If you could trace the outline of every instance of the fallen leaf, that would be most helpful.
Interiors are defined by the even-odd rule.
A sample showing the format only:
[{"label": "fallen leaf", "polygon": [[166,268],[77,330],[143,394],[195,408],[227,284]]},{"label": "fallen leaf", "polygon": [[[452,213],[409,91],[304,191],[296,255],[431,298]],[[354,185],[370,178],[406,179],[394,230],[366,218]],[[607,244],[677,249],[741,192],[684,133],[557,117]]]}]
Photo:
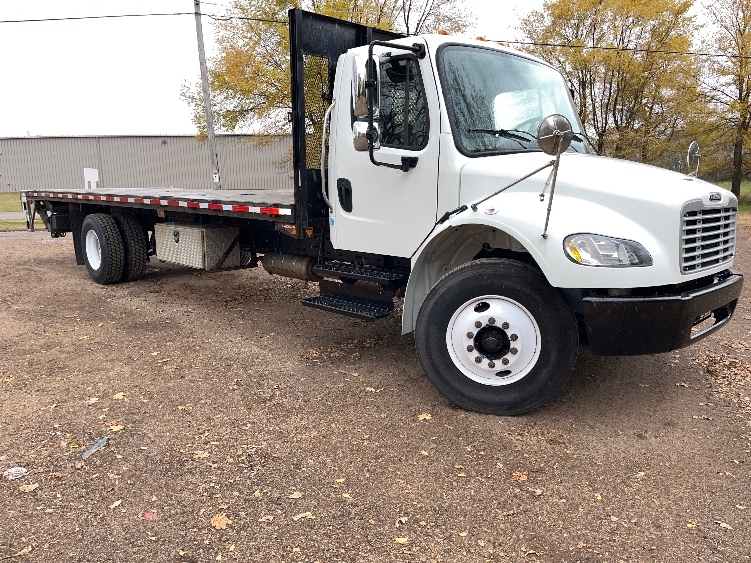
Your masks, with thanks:
[{"label": "fallen leaf", "polygon": [[263,516],[257,521],[262,522],[272,522],[273,520],[273,516],[271,515],[265,515],[267,516]]},{"label": "fallen leaf", "polygon": [[255,498],[259,498],[261,497],[261,493],[260,488],[253,493],[253,495]]},{"label": "fallen leaf", "polygon": [[642,479],[646,474],[645,472],[641,471],[639,471],[636,475],[636,476],[638,479]]},{"label": "fallen leaf", "polygon": [[462,537],[466,537],[468,534],[468,532],[466,531],[462,532],[460,532],[459,531],[458,536]]},{"label": "fallen leaf", "polygon": [[153,352],[150,354],[153,356],[158,356],[159,354],[159,352],[157,351]]},{"label": "fallen leaf", "polygon": [[97,403],[100,399],[97,397],[89,397],[87,401],[87,405],[93,405]]},{"label": "fallen leaf", "polygon": [[596,493],[595,496],[596,500],[601,501],[602,499],[602,495],[600,493]]},{"label": "fallen leaf", "polygon": [[225,513],[221,513],[212,517],[210,522],[213,527],[218,530],[226,530],[228,525],[232,525],[232,520],[227,517]]},{"label": "fallen leaf", "polygon": [[588,545],[582,541],[579,541],[576,547],[580,549],[582,549]]},{"label": "fallen leaf", "polygon": [[159,517],[157,513],[153,512],[145,512],[141,517],[145,520],[154,521],[159,519]]},{"label": "fallen leaf", "polygon": [[21,485],[18,489],[22,492],[29,493],[35,490],[39,487],[39,483],[31,483],[33,484]]},{"label": "fallen leaf", "polygon": [[742,510],[743,510],[747,509],[747,506],[741,505],[735,505],[736,508]]},{"label": "fallen leaf", "polygon": [[122,400],[125,398],[125,394],[122,392],[117,392],[112,398],[116,400]]},{"label": "fallen leaf", "polygon": [[352,498],[350,494],[346,493],[344,493],[343,492],[342,497],[346,499],[350,499]]},{"label": "fallen leaf", "polygon": [[70,443],[70,447],[73,448],[77,448],[79,447],[79,443],[78,445],[77,441],[73,441]]},{"label": "fallen leaf", "polygon": [[715,523],[719,525],[720,528],[731,530],[733,529],[730,525],[724,522],[720,521],[715,521]]},{"label": "fallen leaf", "polygon": [[297,499],[302,498],[303,494],[301,492],[297,491],[294,492],[287,497],[290,499]]},{"label": "fallen leaf", "polygon": [[28,554],[32,551],[33,547],[33,546],[30,545],[15,554],[14,553],[13,557],[18,557],[23,556]]},{"label": "fallen leaf", "polygon": [[336,483],[344,483],[345,481],[344,477],[336,480]]},{"label": "fallen leaf", "polygon": [[423,413],[418,416],[418,419],[421,421],[425,421],[430,420],[432,419],[432,415],[428,413]]},{"label": "fallen leaf", "polygon": [[687,528],[695,528],[697,525],[698,524],[694,521],[689,521],[686,525]]},{"label": "fallen leaf", "polygon": [[114,509],[121,505],[122,501],[120,498],[119,500],[118,500],[114,502],[110,505],[109,506],[110,509]]},{"label": "fallen leaf", "polygon": [[118,432],[122,430],[123,430],[124,426],[120,425],[114,425],[109,427],[109,430],[113,432]]},{"label": "fallen leaf", "polygon": [[314,517],[311,512],[305,512],[303,513],[302,513],[292,517],[293,521],[297,521],[301,519],[313,519]]},{"label": "fallen leaf", "polygon": [[512,473],[512,478],[517,481],[526,481],[528,478],[528,474],[525,472],[517,472],[519,471]]},{"label": "fallen leaf", "polygon": [[395,542],[401,544],[405,544],[408,542],[409,538],[407,537],[396,537],[395,540]]},{"label": "fallen leaf", "polygon": [[424,456],[428,456],[429,454],[426,450],[422,450],[420,453]]}]

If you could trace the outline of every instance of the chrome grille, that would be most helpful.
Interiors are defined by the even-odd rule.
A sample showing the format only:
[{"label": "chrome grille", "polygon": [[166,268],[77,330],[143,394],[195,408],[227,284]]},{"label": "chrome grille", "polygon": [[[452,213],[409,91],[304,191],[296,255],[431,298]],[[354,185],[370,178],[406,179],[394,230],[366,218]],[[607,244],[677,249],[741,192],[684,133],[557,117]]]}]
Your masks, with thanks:
[{"label": "chrome grille", "polygon": [[737,208],[733,207],[719,208],[705,208],[701,202],[695,201],[686,204],[683,209],[680,248],[680,264],[682,274],[688,274],[717,266],[733,259],[735,253]]}]

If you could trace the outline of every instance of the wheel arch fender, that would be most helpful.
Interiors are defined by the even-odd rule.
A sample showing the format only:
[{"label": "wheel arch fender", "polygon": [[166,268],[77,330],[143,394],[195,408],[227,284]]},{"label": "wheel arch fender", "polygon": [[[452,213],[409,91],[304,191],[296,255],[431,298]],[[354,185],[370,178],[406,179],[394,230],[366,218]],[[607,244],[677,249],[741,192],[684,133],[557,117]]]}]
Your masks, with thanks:
[{"label": "wheel arch fender", "polygon": [[475,259],[489,250],[506,254],[536,266],[548,280],[546,271],[549,267],[543,257],[525,236],[514,229],[502,223],[471,221],[450,222],[428,239],[412,257],[412,269],[405,294],[402,318],[402,333],[407,334],[414,331],[419,310],[430,289],[447,273],[459,266]]}]

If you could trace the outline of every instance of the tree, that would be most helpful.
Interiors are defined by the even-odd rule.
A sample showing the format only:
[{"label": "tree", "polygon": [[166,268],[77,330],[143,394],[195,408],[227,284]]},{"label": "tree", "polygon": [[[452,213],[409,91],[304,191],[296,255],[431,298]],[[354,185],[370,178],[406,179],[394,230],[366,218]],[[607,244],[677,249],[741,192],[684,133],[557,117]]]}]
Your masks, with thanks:
[{"label": "tree", "polygon": [[715,110],[716,117],[713,121],[720,146],[732,145],[732,192],[739,197],[744,165],[744,150],[747,144],[751,127],[751,3],[747,0],[716,0],[711,4],[704,4],[705,13],[713,28],[713,32],[709,38],[714,50],[728,57],[712,57],[707,68],[707,76],[703,81],[704,90],[710,103]]},{"label": "tree", "polygon": [[[267,133],[288,132],[287,114],[291,106],[287,13],[290,8],[300,8],[374,27],[411,33],[432,32],[442,27],[451,32],[458,32],[469,26],[470,18],[460,6],[460,0],[235,0],[226,19],[218,24],[218,40],[219,54],[210,64],[209,75],[215,121],[219,129],[229,131],[244,129]],[[200,132],[205,132],[205,118],[200,88],[184,85],[181,95],[194,109],[194,120]],[[322,90],[326,88],[325,68],[321,67],[318,76],[306,77],[306,86],[317,83]],[[316,65],[311,65],[309,72],[316,73]]]},{"label": "tree", "polygon": [[686,121],[687,116],[695,112],[699,99],[697,87],[698,73],[697,64],[691,57],[675,53],[690,50],[694,22],[688,11],[694,0],[546,0],[541,11],[534,11],[522,21],[520,29],[534,45],[528,49],[555,66],[562,72],[574,93],[584,127],[600,153],[646,162],[667,164]]}]

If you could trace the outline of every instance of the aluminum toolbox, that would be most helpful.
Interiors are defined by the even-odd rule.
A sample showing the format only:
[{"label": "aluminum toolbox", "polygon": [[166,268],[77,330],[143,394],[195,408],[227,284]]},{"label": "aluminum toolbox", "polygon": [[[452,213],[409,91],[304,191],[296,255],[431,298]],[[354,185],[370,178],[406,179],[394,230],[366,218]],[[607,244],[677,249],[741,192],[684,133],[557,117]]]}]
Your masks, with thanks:
[{"label": "aluminum toolbox", "polygon": [[[199,269],[210,270],[220,268],[230,268],[242,266],[242,257],[238,241],[239,229],[235,227],[220,227],[189,225],[173,223],[160,223],[155,225],[156,253],[158,259]],[[221,264],[220,263],[231,246],[232,249]]]}]

